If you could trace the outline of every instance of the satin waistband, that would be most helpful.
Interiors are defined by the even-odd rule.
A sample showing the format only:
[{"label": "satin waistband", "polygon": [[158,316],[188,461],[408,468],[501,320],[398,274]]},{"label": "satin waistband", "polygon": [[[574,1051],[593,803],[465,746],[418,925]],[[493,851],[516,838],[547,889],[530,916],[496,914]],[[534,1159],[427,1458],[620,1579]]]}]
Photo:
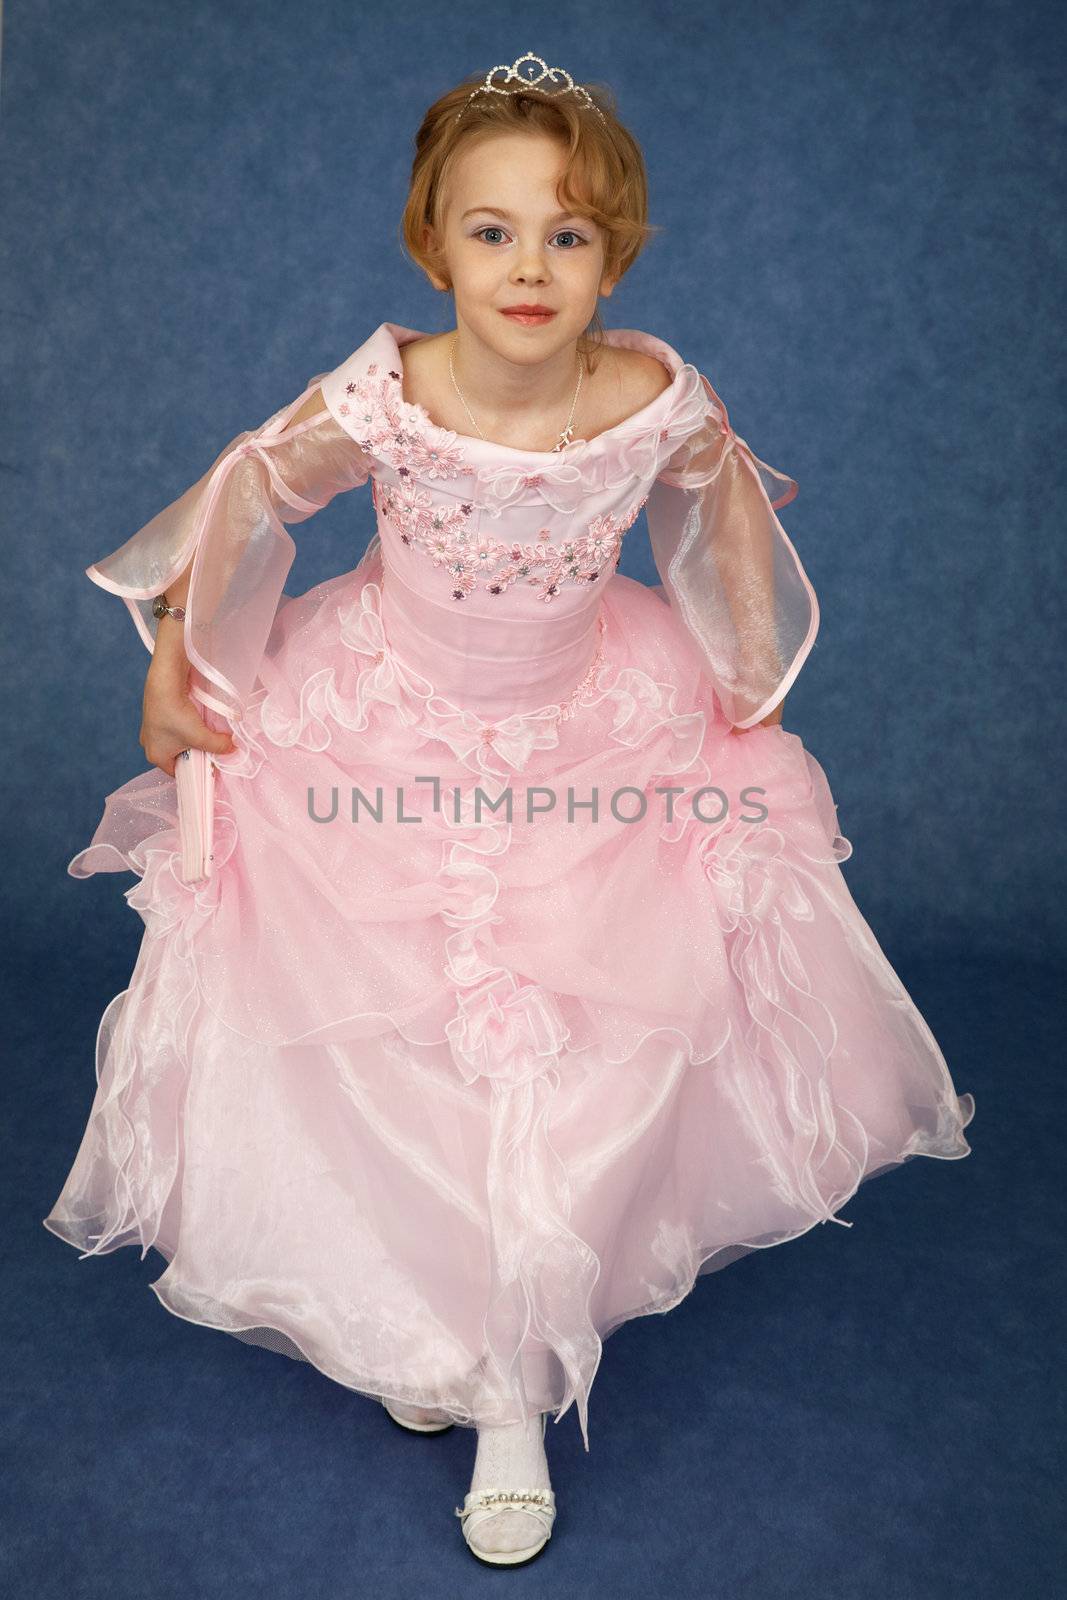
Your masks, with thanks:
[{"label": "satin waistband", "polygon": [[400,658],[430,681],[437,693],[481,718],[495,720],[565,701],[590,668],[598,646],[599,596],[587,606],[545,617],[489,616],[446,607],[411,588],[391,566],[382,573],[382,624],[390,644]]}]

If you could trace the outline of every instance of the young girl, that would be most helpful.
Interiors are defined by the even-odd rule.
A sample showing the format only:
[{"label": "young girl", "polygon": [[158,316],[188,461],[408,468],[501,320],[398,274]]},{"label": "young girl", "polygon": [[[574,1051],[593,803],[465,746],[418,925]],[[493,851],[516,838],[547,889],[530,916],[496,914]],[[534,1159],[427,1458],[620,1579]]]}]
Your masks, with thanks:
[{"label": "young girl", "polygon": [[[964,1158],[973,1097],[956,1095],[943,1055],[851,898],[838,865],[850,854],[822,768],[781,722],[783,700],[814,643],[819,611],[809,580],[776,515],[797,486],[751,453],[707,379],[652,333],[600,327],[597,313],[648,237],[644,161],[604,89],[593,94],[529,54],[439,98],[419,128],[403,237],[436,289],[453,295],[455,328],[434,337],[389,321],[261,427],[232,441],[198,483],[87,574],[126,602],[150,652],[141,741],[152,768],[109,796],[100,826],[69,872],[132,870],[140,880],[126,895],[147,926],[130,985],[107,1006],[98,1034],[96,1098],[76,1161],[45,1226],[90,1257],[133,1243],[169,1262],[151,1288],[172,1313],[306,1360],[416,1432],[477,1429],[473,1482],[457,1512],[469,1548],[484,1562],[515,1565],[543,1549],[555,1520],[543,1425],[575,1405],[587,1450],[589,1395],[606,1337],[625,1320],[673,1308],[704,1273],[833,1220],[865,1179],[915,1156]],[[295,548],[285,527],[370,480],[379,530],[358,566],[294,599],[281,594]],[[199,881],[180,876],[174,761],[189,746],[211,752],[217,767],[213,859]],[[644,507],[662,590],[617,573],[621,542]]]}]

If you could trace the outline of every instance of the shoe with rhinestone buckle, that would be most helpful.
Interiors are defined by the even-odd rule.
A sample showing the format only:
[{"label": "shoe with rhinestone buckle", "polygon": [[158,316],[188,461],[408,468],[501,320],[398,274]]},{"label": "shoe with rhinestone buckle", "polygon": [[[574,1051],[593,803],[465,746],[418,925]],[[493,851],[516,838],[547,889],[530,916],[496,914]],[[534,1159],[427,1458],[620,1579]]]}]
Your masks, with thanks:
[{"label": "shoe with rhinestone buckle", "polygon": [[[482,1563],[495,1566],[523,1565],[539,1556],[551,1537],[556,1513],[555,1495],[551,1489],[533,1490],[511,1490],[491,1488],[466,1494],[463,1507],[455,1507],[455,1514],[460,1517],[464,1538],[472,1554]],[[516,1510],[528,1514],[539,1535],[529,1546],[510,1551],[481,1551],[472,1539],[479,1526],[502,1510]],[[544,1438],[548,1413],[542,1413],[542,1434]]]},{"label": "shoe with rhinestone buckle", "polygon": [[433,1422],[416,1422],[407,1420],[394,1411],[385,1397],[380,1397],[384,1408],[393,1422],[407,1431],[422,1434],[437,1434],[450,1431],[454,1424],[449,1420]]}]

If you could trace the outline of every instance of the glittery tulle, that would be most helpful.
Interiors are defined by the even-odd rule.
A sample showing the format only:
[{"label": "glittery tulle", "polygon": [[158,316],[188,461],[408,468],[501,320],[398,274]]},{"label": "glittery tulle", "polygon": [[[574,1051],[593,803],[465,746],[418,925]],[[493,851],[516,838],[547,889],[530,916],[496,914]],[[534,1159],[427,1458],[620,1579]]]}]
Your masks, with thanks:
[{"label": "glittery tulle", "polygon": [[[850,855],[823,770],[795,734],[759,724],[737,733],[727,717],[774,693],[808,648],[814,616],[750,455],[678,362],[675,386],[630,424],[555,458],[442,434],[400,394],[391,324],[322,384],[331,416],[277,435],[240,478],[232,447],[193,494],[96,568],[146,626],[144,592],[194,548],[201,566],[187,637],[197,640],[208,716],[239,705],[233,753],[217,760],[213,872],[194,884],[181,879],[174,780],[153,767],[109,795],[95,836],[68,864],[72,876],[124,870],[146,933],[128,986],[107,1006],[97,1035],[97,1092],[78,1154],[45,1226],[90,1257],[133,1244],[168,1261],[152,1288],[170,1312],[307,1360],[351,1389],[445,1411],[461,1424],[501,1423],[574,1406],[588,1445],[590,1394],[606,1337],[626,1319],[674,1307],[702,1273],[834,1221],[863,1180],[916,1156],[964,1158],[973,1098],[957,1095],[941,1052],[852,899],[839,866]],[[279,605],[285,506],[303,515],[374,468],[379,532],[356,568]],[[614,572],[618,541],[670,460],[658,523],[669,580],[659,594]],[[719,627],[701,606],[699,526],[716,548],[714,585],[738,573],[752,601]],[[754,583],[769,556],[785,587],[777,613]],[[252,620],[232,638],[218,625],[249,598]],[[580,557],[556,560],[579,518]],[[230,494],[239,536],[218,515]]]}]

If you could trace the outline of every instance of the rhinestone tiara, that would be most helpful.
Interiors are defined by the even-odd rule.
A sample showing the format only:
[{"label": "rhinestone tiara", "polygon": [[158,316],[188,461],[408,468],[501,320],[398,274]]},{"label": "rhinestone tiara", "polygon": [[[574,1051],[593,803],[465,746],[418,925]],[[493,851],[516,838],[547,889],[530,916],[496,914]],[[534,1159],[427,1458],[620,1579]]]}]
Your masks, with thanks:
[{"label": "rhinestone tiara", "polygon": [[[483,93],[514,94],[533,90],[550,99],[569,93],[576,95],[585,108],[594,111],[606,122],[603,113],[593,100],[584,86],[576,85],[568,72],[560,67],[549,68],[543,59],[527,51],[509,66],[497,65],[487,73],[484,83],[475,88],[453,120],[458,121],[475,97]],[[532,63],[541,70],[536,76],[524,76],[520,70],[524,63]],[[542,82],[546,79],[561,86],[552,89],[542,88]],[[504,74],[503,87],[493,81],[498,74]],[[518,87],[507,87],[513,83]]]}]

